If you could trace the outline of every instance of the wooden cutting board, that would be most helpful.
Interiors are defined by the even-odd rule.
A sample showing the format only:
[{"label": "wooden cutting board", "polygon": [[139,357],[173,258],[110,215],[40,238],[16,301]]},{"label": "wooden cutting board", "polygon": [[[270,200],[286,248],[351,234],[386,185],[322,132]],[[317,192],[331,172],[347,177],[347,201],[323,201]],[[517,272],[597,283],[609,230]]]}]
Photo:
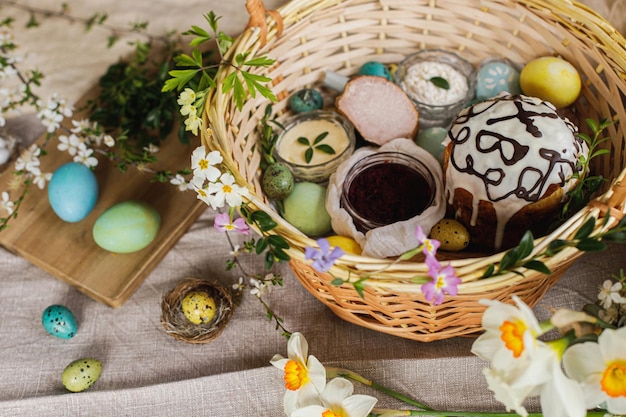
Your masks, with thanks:
[{"label": "wooden cutting board", "polygon": [[[208,206],[200,202],[193,191],[180,192],[176,186],[166,183],[150,182],[152,175],[130,167],[126,173],[121,173],[107,158],[99,157],[99,164],[95,171],[99,187],[99,198],[94,210],[82,221],[75,223],[64,222],[53,212],[48,202],[47,189],[41,190],[33,185],[19,210],[18,218],[10,220],[8,228],[0,232],[0,244],[8,250],[24,258],[97,301],[113,307],[118,307],[125,303],[179,239]],[[104,250],[96,245],[92,237],[92,227],[99,215],[111,206],[119,202],[132,199],[143,201],[155,208],[161,216],[161,227],[155,239],[148,247],[130,254],[115,254]],[[161,145],[160,151],[156,155],[160,162],[150,166],[155,169],[168,169],[173,171],[189,167],[191,151],[200,143],[194,139],[190,145],[182,145],[174,131]],[[53,172],[59,165],[72,160],[69,155],[56,150],[56,139],[45,148],[49,154],[41,159],[42,172]],[[9,166],[0,176],[0,191],[8,189],[8,183],[12,176],[13,166]],[[93,90],[81,102],[95,95]],[[42,137],[37,142],[42,142],[46,138]]]}]

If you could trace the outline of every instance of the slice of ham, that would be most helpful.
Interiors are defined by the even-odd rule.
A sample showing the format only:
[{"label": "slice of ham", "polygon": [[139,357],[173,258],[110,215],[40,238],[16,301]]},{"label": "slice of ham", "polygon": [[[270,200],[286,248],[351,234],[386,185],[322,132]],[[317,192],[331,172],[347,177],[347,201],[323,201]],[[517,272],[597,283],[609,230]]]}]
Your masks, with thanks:
[{"label": "slice of ham", "polygon": [[413,139],[417,133],[419,115],[412,102],[399,86],[383,77],[373,76],[357,76],[347,83],[342,93],[336,100],[336,109],[351,121],[365,140],[378,145],[382,145],[395,138],[406,138]]}]

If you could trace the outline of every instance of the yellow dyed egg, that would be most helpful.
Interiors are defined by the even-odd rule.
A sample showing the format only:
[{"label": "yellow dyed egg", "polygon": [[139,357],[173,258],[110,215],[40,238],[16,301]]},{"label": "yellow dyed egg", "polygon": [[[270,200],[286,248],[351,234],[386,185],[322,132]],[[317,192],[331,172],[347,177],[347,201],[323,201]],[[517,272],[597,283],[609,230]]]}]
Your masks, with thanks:
[{"label": "yellow dyed egg", "polygon": [[440,245],[439,249],[449,251],[460,251],[464,249],[468,246],[470,239],[469,233],[465,226],[456,220],[450,219],[443,219],[434,225],[430,232],[430,238],[439,241]]},{"label": "yellow dyed egg", "polygon": [[336,235],[326,237],[331,247],[340,247],[344,252],[357,255],[361,255],[361,248],[359,244],[352,238],[344,236]]},{"label": "yellow dyed egg", "polygon": [[201,291],[191,291],[182,299],[181,306],[185,316],[192,324],[205,324],[211,321],[215,315],[216,311],[216,305],[214,299],[205,292]]},{"label": "yellow dyed egg", "polygon": [[523,93],[528,96],[534,96],[551,103],[557,108],[567,107],[576,101],[581,91],[581,79],[579,74],[575,67],[564,59],[549,56],[535,59],[527,63],[520,73],[520,86]]}]

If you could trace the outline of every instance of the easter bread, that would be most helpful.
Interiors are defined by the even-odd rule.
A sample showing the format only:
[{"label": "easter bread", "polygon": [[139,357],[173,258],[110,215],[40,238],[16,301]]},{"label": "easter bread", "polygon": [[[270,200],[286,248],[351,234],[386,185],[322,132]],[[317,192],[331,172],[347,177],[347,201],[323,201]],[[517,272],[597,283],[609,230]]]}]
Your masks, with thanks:
[{"label": "easter bread", "polygon": [[545,233],[549,225],[555,220],[567,198],[567,192],[576,185],[575,174],[580,171],[579,157],[588,153],[586,142],[576,136],[577,128],[568,119],[560,117],[553,105],[537,98],[520,95],[502,95],[473,105],[461,111],[451,127],[445,140],[444,163],[444,186],[447,203],[447,215],[458,220],[469,230],[472,248],[487,251],[504,249],[517,245],[525,232],[530,229],[536,237]]}]

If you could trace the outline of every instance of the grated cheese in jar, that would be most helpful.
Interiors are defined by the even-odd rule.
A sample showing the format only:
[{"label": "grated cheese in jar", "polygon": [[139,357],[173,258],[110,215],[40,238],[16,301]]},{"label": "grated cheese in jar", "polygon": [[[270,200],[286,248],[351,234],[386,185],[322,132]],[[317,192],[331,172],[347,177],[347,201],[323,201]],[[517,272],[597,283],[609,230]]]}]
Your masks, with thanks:
[{"label": "grated cheese in jar", "polygon": [[[402,82],[402,86],[405,91],[412,99],[425,104],[437,106],[442,106],[455,103],[463,99],[466,95],[468,91],[468,84],[465,76],[460,72],[450,65],[432,61],[424,61],[413,64],[409,67]],[[439,77],[445,79],[449,85],[449,89],[441,88],[429,80],[435,77]]]}]

